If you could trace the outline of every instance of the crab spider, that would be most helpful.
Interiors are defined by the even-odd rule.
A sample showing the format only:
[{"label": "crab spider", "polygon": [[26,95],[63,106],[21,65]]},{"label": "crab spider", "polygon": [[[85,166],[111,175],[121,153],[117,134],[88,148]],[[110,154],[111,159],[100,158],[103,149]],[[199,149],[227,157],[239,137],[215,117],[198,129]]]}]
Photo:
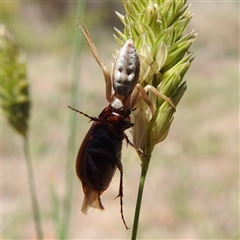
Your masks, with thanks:
[{"label": "crab spider", "polygon": [[154,86],[148,85],[144,87],[138,83],[139,76],[140,70],[140,60],[132,39],[128,39],[119,52],[115,59],[113,66],[112,74],[111,75],[105,64],[101,59],[95,46],[88,30],[84,22],[80,19],[83,26],[77,25],[81,30],[84,35],[94,57],[98,64],[101,68],[104,76],[106,87],[106,98],[113,108],[118,109],[124,107],[128,109],[133,109],[135,104],[142,98],[150,108],[153,116],[155,113],[153,105],[151,101],[147,96],[147,92],[151,90],[154,94],[160,97],[166,101],[175,109],[175,107],[171,100],[167,97],[159,92]]}]

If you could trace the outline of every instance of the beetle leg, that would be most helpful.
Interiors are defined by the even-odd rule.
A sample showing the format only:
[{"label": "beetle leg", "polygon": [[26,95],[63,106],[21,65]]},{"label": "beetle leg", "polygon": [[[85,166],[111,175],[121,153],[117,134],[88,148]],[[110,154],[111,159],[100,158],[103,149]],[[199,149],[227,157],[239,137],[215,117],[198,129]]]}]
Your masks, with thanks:
[{"label": "beetle leg", "polygon": [[136,148],[133,144],[129,139],[127,135],[124,133],[124,136],[126,140],[127,144],[131,145],[137,152],[139,154],[137,155],[144,156],[146,155],[142,152],[142,150]]},{"label": "beetle leg", "polygon": [[123,169],[122,164],[119,158],[118,157],[117,166],[120,172],[120,178],[119,193],[116,197],[116,198],[119,197],[120,199],[120,208],[122,220],[127,230],[128,229],[129,229],[126,223],[123,213]]},{"label": "beetle leg", "polygon": [[112,102],[113,100],[112,85],[110,73],[105,64],[101,59],[96,47],[94,43],[86,26],[81,18],[79,18],[83,26],[77,25],[81,30],[89,46],[93,56],[102,70],[104,76],[106,87],[106,99],[109,101],[107,102]]},{"label": "beetle leg", "polygon": [[126,140],[127,144],[129,144],[134,148],[135,148],[133,144],[129,139],[127,135],[124,133],[124,137]]},{"label": "beetle leg", "polygon": [[163,94],[159,92],[156,88],[150,85],[148,85],[143,88],[143,86],[139,84],[137,84],[132,94],[132,95],[130,103],[130,108],[134,108],[133,107],[142,97],[144,100],[150,108],[153,116],[155,115],[155,111],[153,105],[151,101],[147,95],[147,92],[150,90],[156,95],[160,97],[166,101],[175,109],[175,107],[171,100]]}]

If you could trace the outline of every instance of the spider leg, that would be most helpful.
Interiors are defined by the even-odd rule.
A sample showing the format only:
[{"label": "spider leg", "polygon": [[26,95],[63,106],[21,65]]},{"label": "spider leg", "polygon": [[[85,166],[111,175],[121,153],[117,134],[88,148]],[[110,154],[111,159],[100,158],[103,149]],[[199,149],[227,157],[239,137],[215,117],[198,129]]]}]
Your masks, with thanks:
[{"label": "spider leg", "polygon": [[159,92],[156,88],[150,85],[148,85],[144,87],[142,85],[138,84],[137,84],[132,94],[130,102],[130,108],[133,108],[136,103],[142,98],[144,99],[144,100],[150,108],[153,116],[155,115],[155,111],[153,105],[151,101],[147,95],[147,92],[150,90],[156,95],[160,97],[166,101],[175,109],[175,107],[171,100],[163,94]]},{"label": "spider leg", "polygon": [[109,101],[107,102],[112,102],[113,98],[112,89],[112,85],[110,73],[105,64],[101,59],[96,47],[85,24],[81,18],[79,18],[83,26],[77,25],[81,30],[89,46],[93,56],[102,70],[104,76],[106,87],[106,99]]},{"label": "spider leg", "polygon": [[137,84],[133,91],[132,95],[131,96],[130,104],[129,108],[132,109],[137,102],[142,98],[143,98],[146,103],[149,107],[151,111],[153,116],[155,115],[155,111],[152,103],[150,99],[148,98],[147,93],[143,87],[139,84]]},{"label": "spider leg", "polygon": [[[144,87],[144,89],[146,93],[150,90],[156,95],[160,97],[170,104],[174,110],[175,109],[176,109],[175,105],[173,103],[170,98],[169,98],[163,94],[159,92],[156,88],[151,85],[148,85]],[[139,85],[142,87],[140,84]]]}]

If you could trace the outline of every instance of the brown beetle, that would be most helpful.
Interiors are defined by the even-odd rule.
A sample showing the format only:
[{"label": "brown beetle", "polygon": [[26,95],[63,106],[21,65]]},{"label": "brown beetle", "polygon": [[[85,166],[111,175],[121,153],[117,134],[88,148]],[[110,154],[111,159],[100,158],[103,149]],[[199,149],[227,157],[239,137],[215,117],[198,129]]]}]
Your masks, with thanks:
[{"label": "brown beetle", "polygon": [[122,218],[125,226],[128,228],[124,220],[122,207],[123,203],[122,199],[123,195],[123,170],[121,162],[121,158],[122,142],[125,137],[129,143],[124,131],[133,126],[129,116],[131,112],[130,110],[123,108],[119,109],[115,109],[109,104],[101,113],[97,118],[91,117],[83,113],[72,108],[70,108],[88,117],[94,122],[85,137],[79,150],[76,163],[76,171],[78,176],[82,183],[83,190],[85,195],[82,207],[82,211],[85,215],[89,207],[104,209],[104,208],[101,202],[100,196],[108,187],[117,167],[120,172],[120,180],[119,193],[117,197],[120,197],[121,211]]}]

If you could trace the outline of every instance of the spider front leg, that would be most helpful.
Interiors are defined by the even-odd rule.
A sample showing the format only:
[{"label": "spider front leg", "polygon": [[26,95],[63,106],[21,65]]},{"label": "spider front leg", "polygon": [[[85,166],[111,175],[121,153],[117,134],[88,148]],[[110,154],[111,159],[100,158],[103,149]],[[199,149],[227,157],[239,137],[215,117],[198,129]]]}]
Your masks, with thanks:
[{"label": "spider front leg", "polygon": [[139,84],[137,84],[132,94],[130,104],[130,109],[132,109],[137,102],[142,98],[144,99],[144,100],[150,108],[153,116],[155,115],[155,111],[153,105],[151,101],[147,95],[147,92],[150,90],[156,95],[160,97],[166,101],[175,109],[175,107],[171,100],[163,94],[159,92],[156,88],[150,85],[148,85],[143,88],[143,86]]},{"label": "spider front leg", "polygon": [[80,17],[79,19],[83,26],[77,25],[81,30],[89,46],[93,56],[102,70],[104,76],[106,87],[106,99],[107,99],[109,103],[113,101],[113,96],[114,98],[112,91],[112,83],[110,73],[105,64],[101,59],[96,47],[85,24],[84,23]]}]

